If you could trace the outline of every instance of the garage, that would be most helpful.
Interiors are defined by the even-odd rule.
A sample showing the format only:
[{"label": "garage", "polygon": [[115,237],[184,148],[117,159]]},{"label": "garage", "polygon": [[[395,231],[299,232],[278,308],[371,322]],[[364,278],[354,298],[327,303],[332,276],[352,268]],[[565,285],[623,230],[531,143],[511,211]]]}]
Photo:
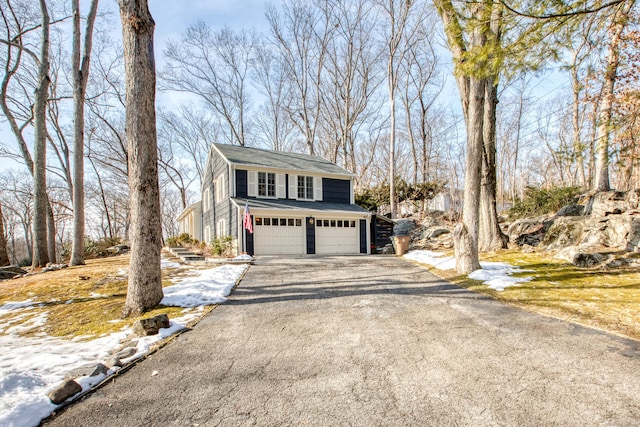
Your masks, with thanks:
[{"label": "garage", "polygon": [[315,230],[316,250],[316,254],[352,254],[360,252],[359,221],[353,220],[335,218],[331,219],[317,218]]},{"label": "garage", "polygon": [[281,255],[302,254],[306,253],[305,227],[303,219],[299,218],[289,218],[280,216],[276,217],[257,216],[253,219],[255,224],[253,237],[254,241],[254,250],[256,255]]}]

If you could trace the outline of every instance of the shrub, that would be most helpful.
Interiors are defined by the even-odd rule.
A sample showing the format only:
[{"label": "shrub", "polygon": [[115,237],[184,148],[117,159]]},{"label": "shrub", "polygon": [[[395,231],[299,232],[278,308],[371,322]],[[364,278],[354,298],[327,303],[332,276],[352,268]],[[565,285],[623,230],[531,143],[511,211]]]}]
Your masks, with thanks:
[{"label": "shrub", "polygon": [[555,187],[548,189],[533,187],[527,187],[524,194],[524,199],[516,201],[508,213],[510,219],[516,219],[525,217],[536,216],[552,213],[569,204],[575,203],[583,190],[580,187],[575,186],[571,187]]},{"label": "shrub", "polygon": [[225,236],[220,238],[216,238],[211,242],[211,246],[213,254],[219,256],[225,256],[229,257],[233,255],[233,249],[232,251],[233,241],[233,236]]},{"label": "shrub", "polygon": [[183,233],[177,236],[172,236],[167,238],[167,245],[171,247],[184,246],[190,245],[197,242],[192,239],[188,233]]},{"label": "shrub", "polygon": [[18,266],[21,267],[28,267],[32,265],[32,259],[29,257],[21,259],[18,263]]}]

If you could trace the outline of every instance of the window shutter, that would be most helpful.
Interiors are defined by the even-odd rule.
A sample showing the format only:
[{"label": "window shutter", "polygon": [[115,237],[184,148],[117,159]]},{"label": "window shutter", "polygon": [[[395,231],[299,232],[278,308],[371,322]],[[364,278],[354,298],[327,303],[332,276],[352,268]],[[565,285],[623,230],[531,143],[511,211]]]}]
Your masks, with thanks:
[{"label": "window shutter", "polygon": [[322,177],[314,177],[314,200],[318,201],[322,201],[323,197],[322,181]]},{"label": "window shutter", "polygon": [[247,182],[248,180],[247,189],[247,195],[250,197],[256,197],[257,195],[257,172],[255,171],[248,171],[247,176]]},{"label": "window shutter", "polygon": [[276,197],[279,199],[285,199],[286,197],[286,182],[285,175],[283,174],[276,174]]},{"label": "window shutter", "polygon": [[291,175],[290,173],[289,178],[289,199],[297,199],[297,181],[298,179],[297,175]]},{"label": "window shutter", "polygon": [[226,177],[223,173],[220,177],[221,195],[221,200],[222,200],[226,199],[228,192],[228,187]]}]

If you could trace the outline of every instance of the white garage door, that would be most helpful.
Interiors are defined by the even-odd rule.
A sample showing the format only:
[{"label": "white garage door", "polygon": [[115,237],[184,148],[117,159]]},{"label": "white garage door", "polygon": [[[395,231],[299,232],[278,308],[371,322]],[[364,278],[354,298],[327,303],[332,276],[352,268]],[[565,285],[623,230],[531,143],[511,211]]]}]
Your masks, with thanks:
[{"label": "white garage door", "polygon": [[269,217],[261,217],[255,216],[254,239],[254,254],[259,255],[300,254],[306,254],[306,248],[304,220],[299,218]]},{"label": "white garage door", "polygon": [[331,219],[317,219],[315,231],[316,233],[316,254],[356,254],[360,252],[359,228],[359,221],[355,220]]}]

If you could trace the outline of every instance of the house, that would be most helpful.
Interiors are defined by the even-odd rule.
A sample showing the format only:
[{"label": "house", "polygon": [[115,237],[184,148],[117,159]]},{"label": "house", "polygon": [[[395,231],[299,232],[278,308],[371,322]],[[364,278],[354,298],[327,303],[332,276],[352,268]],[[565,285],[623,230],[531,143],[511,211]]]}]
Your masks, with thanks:
[{"label": "house", "polygon": [[437,194],[433,199],[429,201],[428,206],[430,210],[446,211],[450,211],[450,210],[458,212],[462,211],[464,196],[464,191],[459,189],[451,190],[453,189],[448,189],[444,191]]},{"label": "house", "polygon": [[[371,213],[354,204],[354,175],[322,157],[213,143],[210,149],[202,182],[202,220],[203,240],[209,244],[216,238],[232,236],[235,253],[246,252],[252,255],[298,254],[347,254],[370,253],[370,230]],[[250,210],[253,233],[248,233],[242,225],[246,205]]]},{"label": "house", "polygon": [[200,201],[187,207],[177,218],[180,233],[187,233],[194,239],[200,241],[202,240],[202,202]]}]

